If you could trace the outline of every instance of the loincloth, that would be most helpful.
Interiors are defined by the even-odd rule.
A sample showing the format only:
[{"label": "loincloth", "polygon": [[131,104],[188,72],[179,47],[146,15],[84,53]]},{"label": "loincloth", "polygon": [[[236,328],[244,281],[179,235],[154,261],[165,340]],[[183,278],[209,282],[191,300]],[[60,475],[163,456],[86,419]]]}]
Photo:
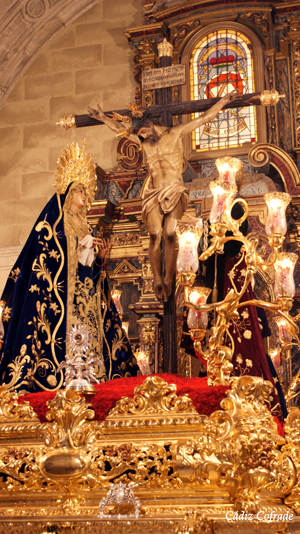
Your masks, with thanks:
[{"label": "loincloth", "polygon": [[174,184],[165,187],[162,189],[154,189],[146,192],[145,197],[143,202],[142,213],[142,218],[145,225],[147,222],[147,217],[150,211],[155,207],[159,205],[163,213],[166,214],[171,213],[181,200],[183,212],[185,211],[188,205],[189,197],[189,191],[184,185]]}]

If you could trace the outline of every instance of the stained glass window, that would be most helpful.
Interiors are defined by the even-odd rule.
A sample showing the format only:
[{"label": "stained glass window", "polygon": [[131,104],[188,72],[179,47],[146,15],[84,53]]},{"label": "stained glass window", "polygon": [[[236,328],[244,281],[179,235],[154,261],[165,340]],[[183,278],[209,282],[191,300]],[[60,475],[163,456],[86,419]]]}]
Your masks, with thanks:
[{"label": "stained glass window", "polygon": [[[241,94],[251,93],[255,92],[253,58],[250,49],[250,42],[248,38],[238,31],[230,30],[220,30],[209,33],[198,42],[192,53],[190,65],[190,77],[191,99],[194,100],[221,97],[235,89]],[[222,110],[213,121],[194,131],[192,135],[192,149],[197,152],[232,147],[241,147],[245,144],[257,142],[257,124],[255,107]],[[199,116],[199,113],[194,113],[193,118]]]}]

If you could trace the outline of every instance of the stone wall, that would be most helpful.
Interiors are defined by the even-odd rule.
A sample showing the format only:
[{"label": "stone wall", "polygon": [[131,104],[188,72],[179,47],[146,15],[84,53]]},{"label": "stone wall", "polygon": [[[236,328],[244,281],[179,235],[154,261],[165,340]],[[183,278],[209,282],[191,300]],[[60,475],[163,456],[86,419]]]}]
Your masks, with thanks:
[{"label": "stone wall", "polygon": [[0,291],[2,289],[13,259],[20,247],[24,244],[37,216],[54,191],[52,184],[57,159],[62,149],[70,142],[81,142],[86,138],[87,148],[95,161],[106,170],[112,170],[116,165],[116,140],[114,134],[102,126],[66,131],[54,124],[66,113],[85,113],[88,106],[96,106],[97,102],[106,110],[125,108],[127,103],[134,100],[135,83],[133,76],[133,53],[130,49],[124,34],[127,28],[142,24],[143,14],[140,0],[103,0],[94,7],[61,31],[42,51],[18,82],[0,111],[0,182],[1,186],[0,207]]}]

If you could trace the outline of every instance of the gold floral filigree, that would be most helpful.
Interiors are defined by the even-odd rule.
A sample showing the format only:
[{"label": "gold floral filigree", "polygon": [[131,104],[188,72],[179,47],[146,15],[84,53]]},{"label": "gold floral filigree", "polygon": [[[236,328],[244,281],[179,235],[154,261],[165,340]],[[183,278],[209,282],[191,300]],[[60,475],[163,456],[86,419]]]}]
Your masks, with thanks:
[{"label": "gold floral filigree", "polygon": [[17,268],[13,270],[10,273],[9,278],[13,280],[15,282],[16,282],[20,273],[20,268]]},{"label": "gold floral filigree", "polygon": [[29,292],[34,293],[36,291],[39,295],[40,293],[40,288],[36,285],[38,284],[33,284],[35,285],[31,285],[30,289],[29,287]]},{"label": "gold floral filigree", "polygon": [[[35,326],[36,324],[37,329],[46,334],[47,338],[45,342],[47,344],[49,344],[51,340],[51,336],[50,323],[46,316],[47,303],[42,303],[39,301],[36,302],[37,316],[37,320]],[[34,323],[30,321],[28,324],[30,325]]]},{"label": "gold floral filigree", "polygon": [[116,331],[115,335],[112,341],[112,358],[115,362],[118,359],[116,355],[116,351],[124,349],[126,353],[128,351],[127,340],[126,335],[125,337],[124,330],[117,324],[115,324],[114,327]]},{"label": "gold floral filigree", "polygon": [[46,254],[42,253],[39,257],[39,264],[37,259],[34,260],[32,267],[32,271],[35,272],[38,279],[42,278],[42,279],[47,281],[49,285],[47,289],[49,293],[51,290],[52,292],[53,286],[51,274],[47,268],[45,264]]},{"label": "gold floral filigree", "polygon": [[94,478],[94,484],[101,482],[101,485],[108,486],[112,480],[125,483],[132,482],[144,487],[161,487],[165,486],[176,487],[182,486],[182,483],[178,477],[176,470],[176,446],[172,443],[166,443],[165,445],[153,444],[123,444],[114,446],[103,444],[101,448],[93,452],[90,472],[90,476]]},{"label": "gold floral filigree", "polygon": [[11,316],[11,314],[12,308],[10,308],[7,306],[5,306],[2,313],[2,318],[3,322],[8,322],[10,320]]},{"label": "gold floral filigree", "polygon": [[6,389],[12,389],[17,383],[22,373],[23,368],[26,363],[30,363],[31,359],[29,355],[27,355],[27,345],[23,344],[20,349],[20,353],[12,362],[8,364],[9,376],[12,377],[9,383],[2,382]]}]

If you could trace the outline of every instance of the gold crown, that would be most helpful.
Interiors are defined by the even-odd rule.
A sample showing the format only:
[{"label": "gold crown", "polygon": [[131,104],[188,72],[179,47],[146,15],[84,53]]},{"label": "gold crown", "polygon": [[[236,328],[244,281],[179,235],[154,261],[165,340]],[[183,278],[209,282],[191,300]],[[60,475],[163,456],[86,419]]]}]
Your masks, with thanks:
[{"label": "gold crown", "polygon": [[57,166],[55,172],[55,178],[54,187],[58,186],[58,193],[64,194],[69,184],[75,181],[79,181],[86,187],[87,201],[87,206],[92,203],[97,185],[97,176],[95,172],[95,165],[90,155],[85,151],[86,143],[84,139],[82,148],[75,142],[65,148],[62,152],[57,162]]}]

